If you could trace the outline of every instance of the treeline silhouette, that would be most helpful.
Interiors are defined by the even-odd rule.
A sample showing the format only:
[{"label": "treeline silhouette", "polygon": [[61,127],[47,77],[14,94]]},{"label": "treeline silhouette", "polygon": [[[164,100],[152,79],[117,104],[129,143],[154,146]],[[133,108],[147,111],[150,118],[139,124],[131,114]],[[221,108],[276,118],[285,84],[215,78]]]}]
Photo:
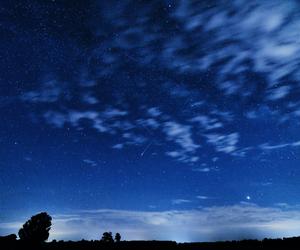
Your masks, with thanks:
[{"label": "treeline silhouette", "polygon": [[44,212],[33,216],[26,222],[18,232],[19,240],[15,234],[0,237],[0,249],[3,250],[60,250],[104,250],[108,249],[133,250],[177,250],[175,249],[182,250],[224,250],[247,249],[251,250],[260,249],[281,249],[285,250],[296,249],[300,249],[300,237],[297,237],[278,239],[250,240],[232,241],[212,242],[190,243],[177,243],[174,241],[121,241],[121,235],[117,232],[113,238],[112,232],[104,232],[101,239],[88,241],[84,240],[78,241],[60,241],[44,242],[48,239],[51,226],[52,217]]},{"label": "treeline silhouette", "polygon": [[230,241],[218,242],[185,243],[177,243],[174,241],[125,241],[110,243],[95,240],[89,241],[84,240],[78,241],[57,241],[37,243],[19,240],[9,240],[4,237],[0,237],[0,249],[5,250],[57,250],[115,250],[158,250],[219,250],[252,249],[250,250],[263,249],[270,249],[274,250],[277,249],[288,250],[299,249],[300,243],[300,237],[277,239],[265,239],[261,241],[255,240]]}]

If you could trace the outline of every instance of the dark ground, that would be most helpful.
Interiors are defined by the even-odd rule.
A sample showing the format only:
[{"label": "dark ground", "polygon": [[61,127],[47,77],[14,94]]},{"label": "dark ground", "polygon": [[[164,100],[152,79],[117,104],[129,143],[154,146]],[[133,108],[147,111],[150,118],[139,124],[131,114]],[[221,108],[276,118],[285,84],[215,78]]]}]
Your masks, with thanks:
[{"label": "dark ground", "polygon": [[139,250],[174,250],[178,249],[182,250],[187,249],[187,250],[198,249],[209,250],[213,249],[218,250],[226,249],[230,250],[239,249],[247,249],[251,250],[260,249],[280,249],[285,250],[296,249],[300,249],[300,237],[293,237],[295,238],[273,239],[265,239],[261,241],[255,240],[230,241],[222,242],[198,243],[177,243],[173,241],[123,241],[116,243],[105,243],[98,241],[86,241],[84,240],[75,242],[69,241],[55,241],[39,244],[34,244],[18,240],[15,240],[0,238],[0,249],[3,250],[41,250],[96,250],[94,249],[102,250],[110,249]]}]

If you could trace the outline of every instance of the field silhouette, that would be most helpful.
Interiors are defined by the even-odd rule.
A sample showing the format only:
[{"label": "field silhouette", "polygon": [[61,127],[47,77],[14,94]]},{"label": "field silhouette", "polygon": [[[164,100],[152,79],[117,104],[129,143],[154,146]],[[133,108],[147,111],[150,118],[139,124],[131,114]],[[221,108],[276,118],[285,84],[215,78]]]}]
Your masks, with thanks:
[{"label": "field silhouette", "polygon": [[0,237],[0,249],[5,250],[23,250],[28,249],[37,250],[41,249],[46,250],[105,250],[113,249],[112,250],[118,249],[123,250],[144,250],[142,249],[151,250],[192,250],[197,249],[202,250],[217,250],[252,249],[252,250],[259,249],[283,249],[281,250],[299,249],[300,243],[300,237],[277,239],[265,239],[261,241],[257,240],[226,241],[222,242],[177,243],[174,241],[123,241],[111,243],[100,241],[88,241],[84,240],[78,241],[55,241],[38,243],[12,239],[8,239],[5,237]]}]

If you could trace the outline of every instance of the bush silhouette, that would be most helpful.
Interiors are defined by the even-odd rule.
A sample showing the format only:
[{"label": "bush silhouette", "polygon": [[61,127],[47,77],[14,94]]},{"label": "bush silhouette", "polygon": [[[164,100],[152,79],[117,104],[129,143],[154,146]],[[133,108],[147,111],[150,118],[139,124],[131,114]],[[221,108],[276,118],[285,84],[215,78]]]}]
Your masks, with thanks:
[{"label": "bush silhouette", "polygon": [[23,240],[35,242],[42,242],[47,240],[49,236],[49,231],[51,228],[51,222],[52,218],[46,212],[42,212],[31,217],[31,219],[27,221],[19,231],[18,234],[20,239]]},{"label": "bush silhouette", "polygon": [[2,241],[11,242],[16,241],[17,237],[15,234],[11,234],[4,236],[0,236],[0,243]]},{"label": "bush silhouette", "polygon": [[120,242],[121,240],[121,235],[118,233],[116,233],[115,236],[115,242]]},{"label": "bush silhouette", "polygon": [[103,242],[109,243],[113,243],[114,241],[112,234],[112,232],[104,232],[102,237],[101,240]]}]

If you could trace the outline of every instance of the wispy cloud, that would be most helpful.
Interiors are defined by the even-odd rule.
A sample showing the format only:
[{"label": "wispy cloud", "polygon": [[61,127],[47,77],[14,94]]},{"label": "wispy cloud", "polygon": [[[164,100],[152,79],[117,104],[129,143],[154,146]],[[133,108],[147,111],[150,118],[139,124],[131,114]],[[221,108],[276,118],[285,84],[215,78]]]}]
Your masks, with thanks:
[{"label": "wispy cloud", "polygon": [[124,148],[124,144],[120,143],[116,144],[111,147],[114,149],[120,149]]},{"label": "wispy cloud", "polygon": [[190,154],[183,150],[181,151],[168,151],[167,150],[166,155],[171,157],[174,158],[180,162],[187,163],[194,163],[198,161],[200,157],[191,155]]},{"label": "wispy cloud", "polygon": [[25,93],[21,95],[21,99],[26,102],[37,103],[52,103],[58,101],[59,97],[67,97],[66,93],[65,92],[64,96],[62,95],[63,89],[63,84],[58,82],[55,80],[49,80],[51,81],[46,81],[41,84],[37,89],[31,91],[25,92]]},{"label": "wispy cloud", "polygon": [[[255,5],[245,0],[224,3],[220,5],[211,4],[210,8],[204,8],[200,3],[188,0],[182,0],[173,5],[166,14],[165,18],[172,21],[181,32],[170,35],[164,26],[165,22],[158,22],[152,10],[162,7],[154,3],[146,6],[139,5],[140,12],[132,19],[123,14],[134,1],[124,1],[116,13],[108,12],[105,4],[99,3],[99,16],[95,16],[95,23],[100,18],[104,18],[110,30],[118,30],[118,36],[109,36],[103,41],[95,45],[88,56],[89,61],[98,61],[95,71],[99,72],[95,76],[89,73],[86,64],[82,66],[82,72],[76,85],[89,91],[98,85],[99,80],[102,76],[113,73],[125,63],[132,61],[141,65],[159,64],[161,68],[171,69],[179,73],[199,73],[211,70],[216,73],[210,87],[220,90],[220,96],[226,96],[238,95],[243,97],[256,95],[258,88],[262,89],[262,102],[267,102],[281,101],[292,93],[300,93],[299,84],[295,84],[300,78],[298,73],[300,41],[297,31],[300,21],[297,11],[299,7],[297,1],[261,1]],[[31,102],[52,102],[62,95],[60,83],[54,86],[45,87],[26,92],[23,96],[23,100]],[[168,93],[175,98],[186,98],[197,91],[190,91],[185,84],[179,84],[168,81],[167,85]],[[267,84],[245,81],[249,72],[263,75]],[[160,115],[160,109],[154,105],[146,112],[156,117]],[[96,103],[98,97],[86,95],[83,99],[90,104]],[[102,31],[93,26],[93,35],[96,40],[102,36]],[[115,48],[118,53],[113,52],[110,48]],[[292,80],[287,83],[287,78]]]},{"label": "wispy cloud", "polygon": [[56,127],[61,128],[62,128],[67,121],[68,120],[65,114],[59,112],[53,111],[46,111],[43,116],[47,123],[48,123]]},{"label": "wispy cloud", "polygon": [[147,110],[147,111],[149,115],[153,117],[157,117],[161,115],[162,114],[158,107],[152,107]]},{"label": "wispy cloud", "polygon": [[120,110],[116,108],[109,108],[102,112],[102,114],[103,117],[108,119],[113,118],[125,116],[129,113],[128,112],[123,110]]},{"label": "wispy cloud", "polygon": [[104,126],[104,121],[101,117],[100,119],[100,112],[94,111],[79,111],[73,110],[75,111],[70,111],[67,115],[68,119],[67,120],[73,127],[80,128],[80,123],[84,120],[88,120],[92,122],[92,127],[98,131],[101,132],[105,132],[109,131],[109,129],[105,124]]},{"label": "wispy cloud", "polygon": [[149,118],[145,119],[139,119],[137,120],[137,124],[143,126],[147,128],[153,129],[157,129],[160,125],[160,123],[156,120],[152,118]]},{"label": "wispy cloud", "polygon": [[88,159],[83,159],[83,162],[88,165],[92,167],[94,167],[98,166],[98,163],[96,161]]},{"label": "wispy cloud", "polygon": [[183,199],[176,199],[172,200],[172,202],[173,205],[178,205],[187,203],[191,203],[192,201],[191,200]]},{"label": "wispy cloud", "polygon": [[193,168],[192,171],[199,172],[207,173],[208,172],[212,171],[212,169],[208,167],[204,167],[202,168]]},{"label": "wispy cloud", "polygon": [[[201,9],[201,5],[191,1],[181,1],[176,10],[174,15],[183,25],[185,33],[179,37],[175,37],[166,48],[170,47],[174,50],[168,50],[166,60],[171,57],[173,61],[168,61],[170,65],[182,71],[195,71],[201,69],[205,70],[213,64],[225,58],[230,59],[222,63],[219,81],[221,88],[225,88],[227,94],[234,94],[243,84],[239,76],[249,69],[249,65],[245,61],[250,60],[254,63],[254,71],[266,73],[267,72],[270,82],[277,82],[287,75],[292,75],[297,78],[297,74],[294,74],[299,57],[296,52],[300,49],[299,37],[294,29],[300,22],[299,18],[294,15],[297,3],[291,0],[289,3],[277,1],[264,1],[254,6],[249,2],[241,0],[220,5],[213,5],[208,9],[204,11]],[[203,42],[197,44],[197,36],[202,37],[203,32],[208,34],[212,31],[214,35],[207,40],[210,50],[208,51],[203,50]],[[189,56],[186,48],[193,47],[193,56]],[[226,82],[226,78],[230,76],[236,81]],[[193,33],[193,40],[185,39],[188,35]],[[235,15],[230,15],[230,11],[235,11]],[[226,42],[227,46],[217,46]],[[227,42],[232,40],[234,36],[235,43]],[[253,37],[255,39],[254,43],[249,44],[249,41],[253,41]],[[268,22],[263,22],[263,20],[268,20]],[[272,8],[272,12],[268,11]]]},{"label": "wispy cloud", "polygon": [[216,151],[225,153],[230,154],[231,154],[238,149],[237,146],[237,144],[239,140],[239,134],[235,132],[236,133],[224,134],[206,134],[205,137],[207,138],[207,142],[215,146],[216,150]]},{"label": "wispy cloud", "polygon": [[[239,0],[218,5],[212,4],[209,9],[194,1],[184,0],[175,2],[165,16],[181,31],[170,36],[161,22],[157,22],[152,10],[158,7],[155,2],[147,7],[139,5],[140,12],[132,19],[123,14],[133,2],[124,0],[116,12],[104,11],[108,6],[99,2],[99,14],[96,18],[103,18],[110,30],[118,30],[118,36],[109,36],[102,42],[95,45],[88,55],[89,61],[98,61],[94,71],[98,74],[90,73],[86,65],[80,65],[81,73],[74,85],[75,92],[82,91],[79,96],[88,108],[79,110],[69,103],[64,107],[45,111],[43,115],[46,122],[60,129],[67,124],[80,130],[85,121],[98,132],[113,134],[122,139],[117,147],[139,144],[148,141],[154,130],[156,134],[164,133],[160,139],[174,145],[165,148],[164,154],[180,162],[192,164],[199,161],[200,141],[202,148],[206,146],[201,134],[202,130],[206,130],[206,142],[214,147],[216,151],[236,156],[244,156],[246,151],[238,149],[238,142],[244,133],[231,133],[225,132],[229,123],[239,116],[233,109],[226,108],[222,111],[209,94],[213,93],[221,100],[227,101],[236,96],[243,98],[258,96],[257,100],[262,105],[250,106],[245,112],[244,117],[251,119],[264,119],[275,118],[279,123],[294,118],[300,118],[300,105],[292,106],[285,102],[288,96],[300,93],[299,78],[297,71],[300,60],[300,40],[296,30],[300,23],[300,19],[295,13],[299,7],[296,1],[263,1],[253,5],[249,1]],[[208,91],[204,94],[198,87],[192,87],[178,79],[164,79],[159,94],[168,99],[166,103],[182,103],[184,111],[178,111],[177,117],[161,103],[142,101],[140,107],[131,107],[125,100],[131,98],[131,94],[118,93],[116,103],[108,105],[105,109],[97,110],[103,94],[99,86],[103,76],[113,74],[127,62],[150,66],[156,64],[163,69],[168,69],[180,75],[190,73],[200,75],[211,71]],[[55,80],[46,81],[21,95],[23,101],[37,104],[75,98],[65,84]],[[153,89],[147,81],[137,84],[135,91],[145,90],[152,94]],[[249,80],[249,73],[259,75],[265,80],[261,83]],[[92,34],[96,40],[101,40],[102,31],[95,27]],[[280,101],[284,102],[278,106],[272,106]]]},{"label": "wispy cloud", "polygon": [[106,132],[107,133],[113,133],[115,128],[123,129],[126,130],[126,124],[120,122],[118,123],[111,123],[115,119],[119,117],[123,117],[127,115],[127,111],[123,111],[115,108],[108,108],[102,111],[90,110],[81,111],[75,110],[70,110],[66,112],[52,111],[48,111],[44,113],[44,117],[47,123],[60,128],[67,124],[68,124],[76,128],[81,128],[82,121],[87,120],[91,122],[93,128],[102,133]]},{"label": "wispy cloud", "polygon": [[[250,2],[245,0],[239,0],[232,2],[225,2],[220,5],[212,4],[209,9],[194,1],[182,0],[173,5],[167,15],[181,31],[172,36],[162,35],[163,25],[158,22],[152,22],[155,18],[151,13],[151,8],[159,8],[154,4],[147,7],[139,6],[143,14],[135,16],[132,21],[121,15],[102,13],[106,6],[101,6],[101,12],[105,17],[112,30],[117,27],[120,31],[117,38],[113,37],[105,43],[101,43],[95,51],[107,55],[110,63],[122,62],[121,57],[125,54],[127,58],[141,64],[150,64],[157,63],[162,67],[174,70],[178,73],[194,73],[205,72],[209,69],[217,70],[215,79],[212,84],[225,96],[238,95],[242,97],[247,97],[255,95],[258,88],[263,88],[265,96],[264,101],[277,101],[287,97],[292,90],[299,92],[299,85],[292,83],[286,83],[285,78],[290,78],[296,81],[300,79],[296,69],[299,62],[300,39],[296,31],[300,21],[296,14],[299,7],[297,1],[262,1],[254,5]],[[191,94],[184,84],[175,84],[168,82],[168,91],[174,98],[184,98]],[[257,73],[266,77],[267,85],[254,82],[250,84],[245,80],[250,72]],[[120,6],[118,13],[122,13],[132,2],[126,0],[124,5]],[[122,53],[111,53],[106,49],[112,46],[118,48]],[[134,56],[128,56],[132,51],[134,51]],[[133,42],[129,37],[136,37]],[[153,43],[158,44],[154,49]]]},{"label": "wispy cloud", "polygon": [[187,125],[183,125],[174,121],[169,121],[164,123],[163,131],[166,135],[167,136],[167,140],[175,142],[180,148],[179,150],[172,151],[166,152],[167,155],[178,159],[179,161],[191,163],[195,162],[199,160],[199,157],[195,155],[196,150],[201,146],[197,144],[196,144],[193,139],[191,129],[191,127]]},{"label": "wispy cloud", "polygon": [[92,105],[96,104],[100,101],[90,92],[86,92],[88,93],[84,93],[82,96],[82,101],[85,103]]},{"label": "wispy cloud", "polygon": [[288,95],[290,92],[292,88],[290,87],[292,86],[280,86],[280,87],[273,89],[269,91],[267,97],[265,97],[269,100],[276,100],[281,99]]},{"label": "wispy cloud", "polygon": [[206,130],[210,130],[219,128],[223,127],[223,124],[215,118],[211,118],[205,115],[198,115],[200,116],[193,117],[191,120],[191,121],[199,124],[202,128]]},{"label": "wispy cloud", "polygon": [[204,200],[211,199],[207,196],[200,195],[196,196],[197,199]]},{"label": "wispy cloud", "polygon": [[123,134],[123,138],[127,139],[126,140],[126,144],[131,145],[139,145],[144,143],[148,140],[145,136],[127,132]]},{"label": "wispy cloud", "polygon": [[99,112],[93,111],[78,111],[72,110],[67,113],[64,113],[56,111],[47,111],[44,115],[46,122],[56,127],[61,128],[66,124],[68,124],[76,128],[80,128],[80,123],[84,120],[88,120],[92,122],[92,127],[96,129],[97,131],[102,132],[106,132],[110,129],[109,128],[103,124],[103,120],[100,117],[100,116]]},{"label": "wispy cloud", "polygon": [[228,80],[226,81],[221,81],[218,83],[218,87],[223,91],[225,95],[229,95],[238,94],[240,90],[240,89],[242,86],[232,81],[228,81]]},{"label": "wispy cloud", "polygon": [[279,144],[271,145],[268,143],[261,144],[259,147],[263,150],[273,150],[280,149],[288,147],[299,147],[300,145],[300,140],[298,141],[292,142]]},{"label": "wispy cloud", "polygon": [[269,120],[271,119],[277,122],[279,121],[280,122],[284,121],[285,118],[287,114],[281,113],[279,109],[273,109],[270,105],[266,104],[261,104],[263,105],[259,105],[255,108],[253,108],[245,112],[245,117],[246,117],[251,120],[257,119],[260,120]]},{"label": "wispy cloud", "polygon": [[183,125],[179,123],[172,121],[168,121],[170,122],[165,122],[164,127],[164,131],[166,134],[168,139],[174,141],[180,146],[182,147],[184,151],[190,152],[194,152],[196,149],[200,147],[200,146],[195,143],[194,142],[192,138],[191,127],[187,125]]}]

